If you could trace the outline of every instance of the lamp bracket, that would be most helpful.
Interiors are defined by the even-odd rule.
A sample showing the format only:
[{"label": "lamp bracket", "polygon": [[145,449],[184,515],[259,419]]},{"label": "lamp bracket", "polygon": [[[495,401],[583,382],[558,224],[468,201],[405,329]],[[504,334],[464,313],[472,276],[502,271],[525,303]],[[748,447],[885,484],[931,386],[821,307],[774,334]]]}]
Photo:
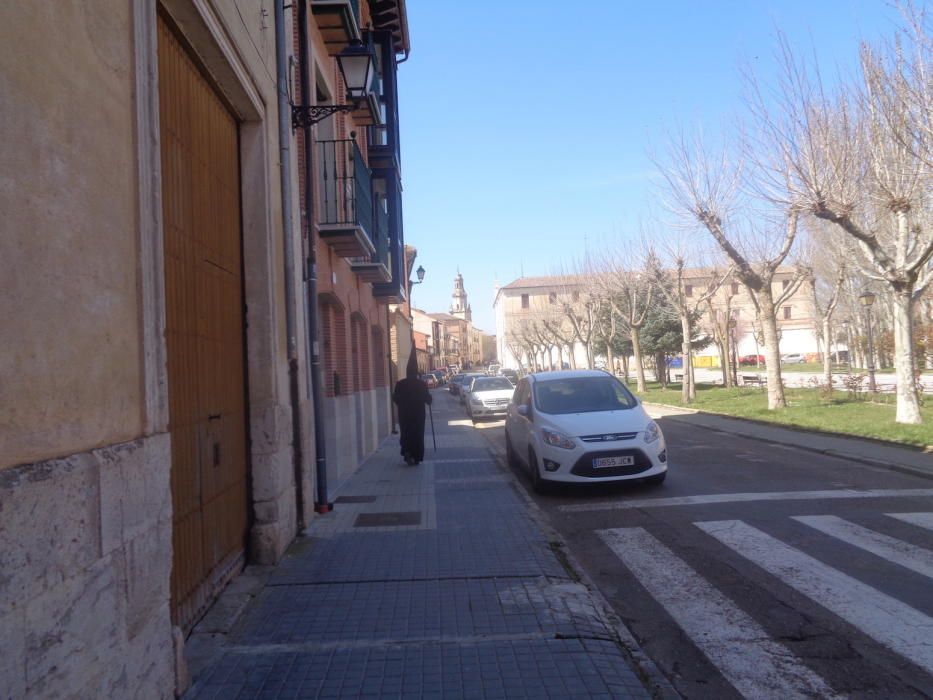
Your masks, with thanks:
[{"label": "lamp bracket", "polygon": [[353,111],[358,108],[356,104],[344,104],[342,105],[312,105],[292,106],[292,129],[314,125],[336,113]]}]

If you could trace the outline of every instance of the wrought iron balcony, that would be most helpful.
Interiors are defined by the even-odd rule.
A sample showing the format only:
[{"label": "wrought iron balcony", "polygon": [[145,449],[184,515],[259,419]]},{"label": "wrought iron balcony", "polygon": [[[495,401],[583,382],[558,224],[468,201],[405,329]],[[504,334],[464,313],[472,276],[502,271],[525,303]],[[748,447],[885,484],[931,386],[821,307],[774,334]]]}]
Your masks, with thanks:
[{"label": "wrought iron balcony", "polygon": [[390,258],[388,216],[384,196],[377,196],[375,202],[375,215],[374,219],[375,227],[374,239],[375,251],[371,256],[354,258],[350,260],[351,267],[362,281],[372,283],[385,283],[391,281],[391,262]]},{"label": "wrought iron balcony", "polygon": [[361,39],[360,26],[360,15],[359,0],[311,0],[311,9],[330,56],[338,53],[352,41]]},{"label": "wrought iron balcony", "polygon": [[317,142],[318,206],[318,217],[317,228],[320,238],[330,245],[338,256],[348,258],[371,257],[376,251],[373,241],[374,226],[373,217],[372,176],[354,139],[322,140]]}]

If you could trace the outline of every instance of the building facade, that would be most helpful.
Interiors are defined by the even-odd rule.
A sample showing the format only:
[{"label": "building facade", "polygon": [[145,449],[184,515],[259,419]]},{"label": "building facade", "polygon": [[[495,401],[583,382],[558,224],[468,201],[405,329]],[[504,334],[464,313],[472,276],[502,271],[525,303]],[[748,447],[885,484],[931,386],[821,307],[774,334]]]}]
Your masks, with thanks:
[{"label": "building facade", "polygon": [[[537,337],[545,321],[551,329],[558,327],[563,303],[577,304],[587,294],[588,282],[584,277],[542,276],[520,278],[496,290],[494,303],[497,357],[504,367],[529,369],[528,339],[537,347],[551,346],[549,355],[538,359],[539,365],[556,366],[566,364],[584,368],[587,363],[586,349],[567,322],[557,332],[569,342],[565,344]],[[722,320],[722,314],[729,314],[738,356],[762,354],[763,341],[754,303],[748,292],[739,281],[730,277],[715,293],[708,302],[696,305],[701,317],[697,330],[701,334],[713,334],[714,319]],[[778,310],[778,324],[781,353],[798,353],[815,355],[821,351],[818,341],[818,326],[810,287],[802,284]],[[685,297],[700,299],[718,278],[710,270],[686,269],[683,274]],[[697,366],[717,367],[720,361],[716,344],[712,344],[695,355],[694,362]],[[793,269],[780,269],[774,277],[772,289],[776,299],[794,281]]]},{"label": "building facade", "polygon": [[[301,1],[283,8],[265,0],[248,5],[211,0],[105,0],[93,3],[0,5],[0,63],[4,87],[0,118],[10,137],[1,153],[0,230],[0,567],[0,693],[5,697],[171,697],[184,686],[183,639],[227,582],[248,562],[274,563],[320,504],[315,449],[327,455],[325,500],[391,429],[388,350],[391,306],[406,298],[398,137],[397,62],[409,49],[404,2]],[[346,103],[335,55],[356,39],[371,47],[378,70],[362,101],[309,130],[293,128],[289,105],[280,108],[280,94],[302,100],[296,65],[311,75],[307,104]],[[320,352],[319,382],[312,382],[313,346]],[[314,431],[316,385],[321,432]]]}]

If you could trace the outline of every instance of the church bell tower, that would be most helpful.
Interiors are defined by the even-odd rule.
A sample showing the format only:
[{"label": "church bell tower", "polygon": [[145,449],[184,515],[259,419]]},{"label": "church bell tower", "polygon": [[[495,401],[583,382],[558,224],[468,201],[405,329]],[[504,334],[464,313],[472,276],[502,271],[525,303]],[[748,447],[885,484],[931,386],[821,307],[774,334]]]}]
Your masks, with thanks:
[{"label": "church bell tower", "polygon": [[454,288],[452,296],[452,303],[450,309],[450,314],[458,318],[468,321],[472,321],[472,314],[471,310],[464,287],[462,274],[458,272],[457,276],[454,281]]}]

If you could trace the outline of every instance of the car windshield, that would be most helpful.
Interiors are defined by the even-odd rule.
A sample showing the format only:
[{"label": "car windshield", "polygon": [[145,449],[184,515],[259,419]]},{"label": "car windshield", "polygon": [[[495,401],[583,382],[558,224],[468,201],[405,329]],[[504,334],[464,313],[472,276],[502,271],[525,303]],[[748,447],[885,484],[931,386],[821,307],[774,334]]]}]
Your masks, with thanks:
[{"label": "car windshield", "polygon": [[477,378],[474,383],[472,390],[474,392],[481,391],[504,390],[512,390],[513,386],[507,379],[498,377],[491,377],[489,378]]},{"label": "car windshield", "polygon": [[562,414],[622,410],[629,409],[636,405],[636,401],[632,394],[615,378],[608,376],[603,377],[589,376],[537,381],[534,386],[535,400],[538,411],[549,414]]}]

